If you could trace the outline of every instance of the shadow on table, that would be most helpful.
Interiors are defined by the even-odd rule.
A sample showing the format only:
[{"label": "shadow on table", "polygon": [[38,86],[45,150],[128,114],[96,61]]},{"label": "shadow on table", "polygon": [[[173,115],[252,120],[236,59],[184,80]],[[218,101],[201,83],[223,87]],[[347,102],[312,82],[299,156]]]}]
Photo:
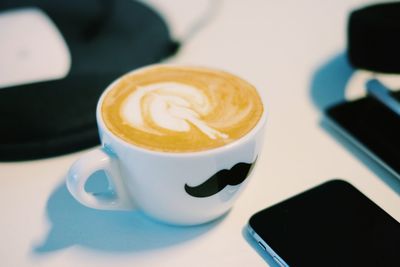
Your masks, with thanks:
[{"label": "shadow on table", "polygon": [[[312,78],[310,91],[310,95],[313,103],[322,113],[329,107],[340,102],[345,101],[345,92],[347,84],[353,74],[354,70],[349,63],[344,52],[339,53],[317,68]],[[355,157],[371,170],[375,175],[379,177],[398,194],[400,195],[400,181],[393,175],[374,160],[367,155],[352,143],[331,127],[323,115],[319,125],[333,138],[343,146]]]},{"label": "shadow on table", "polygon": [[[180,243],[194,238],[206,232],[218,224],[222,218],[207,224],[196,226],[174,226],[161,223],[149,218],[139,211],[126,212],[97,210],[85,207],[79,203],[72,197],[64,184],[57,187],[48,200],[47,205],[47,214],[51,224],[51,228],[44,242],[33,248],[33,252],[39,254],[59,250],[74,245],[79,245],[93,249],[115,252],[128,252],[160,248]],[[106,188],[107,184],[105,177],[102,173],[96,173],[88,182],[86,187],[88,191],[97,192],[101,192],[102,188]]]},{"label": "shadow on table", "polygon": [[347,55],[343,52],[334,56],[317,68],[312,78],[311,85],[311,90],[310,92],[313,103],[320,111],[324,111],[328,107],[336,103],[341,102],[345,100],[345,91],[347,83],[352,75],[354,71],[348,62],[346,56]]}]

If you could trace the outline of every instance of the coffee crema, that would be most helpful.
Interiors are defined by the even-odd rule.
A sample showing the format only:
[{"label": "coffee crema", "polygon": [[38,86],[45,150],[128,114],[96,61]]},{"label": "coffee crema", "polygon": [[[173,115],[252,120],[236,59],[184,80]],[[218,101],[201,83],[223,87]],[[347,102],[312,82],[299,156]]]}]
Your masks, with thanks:
[{"label": "coffee crema", "polygon": [[165,152],[191,152],[207,150],[226,145],[244,136],[255,126],[262,116],[263,110],[262,102],[255,88],[244,80],[226,72],[197,67],[166,66],[159,65],[142,69],[125,75],[118,80],[106,94],[103,100],[101,108],[101,114],[106,127],[114,134],[127,142],[146,149]]}]

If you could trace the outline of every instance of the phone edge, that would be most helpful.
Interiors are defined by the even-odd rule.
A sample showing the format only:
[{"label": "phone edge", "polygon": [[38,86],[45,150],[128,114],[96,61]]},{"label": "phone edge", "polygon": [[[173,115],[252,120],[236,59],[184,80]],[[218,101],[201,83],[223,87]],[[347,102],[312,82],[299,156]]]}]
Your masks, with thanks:
[{"label": "phone edge", "polygon": [[375,162],[386,171],[392,175],[398,180],[400,180],[400,173],[389,165],[380,157],[375,153],[366,145],[364,144],[355,137],[338,122],[334,119],[330,112],[331,107],[325,111],[323,115],[326,123],[337,133],[360,151]]},{"label": "phone edge", "polygon": [[290,267],[271,247],[263,240],[251,226],[250,223],[248,223],[246,228],[251,237],[255,240],[262,249],[271,256],[278,265],[282,267]]}]

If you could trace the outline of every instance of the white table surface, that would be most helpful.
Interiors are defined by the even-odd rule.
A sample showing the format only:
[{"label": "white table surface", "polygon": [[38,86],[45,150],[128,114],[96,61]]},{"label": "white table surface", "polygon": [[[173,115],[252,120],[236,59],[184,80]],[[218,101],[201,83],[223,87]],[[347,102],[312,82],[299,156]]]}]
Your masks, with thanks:
[{"label": "white table surface", "polygon": [[[8,267],[19,266],[121,266],[260,266],[273,265],[271,258],[260,255],[260,251],[244,233],[244,228],[250,216],[257,211],[332,178],[338,177],[349,181],[400,222],[400,182],[336,135],[321,122],[325,88],[332,89],[340,72],[341,64],[346,43],[345,31],[348,12],[366,1],[267,1],[263,0],[241,1],[222,1],[213,18],[184,44],[179,53],[168,62],[194,64],[221,68],[235,73],[250,81],[266,96],[269,115],[263,152],[248,186],[229,213],[217,222],[197,227],[171,227],[152,221],[137,212],[109,212],[92,210],[79,205],[68,193],[64,184],[66,173],[70,165],[86,151],[48,159],[13,163],[0,163],[0,266]],[[200,15],[204,7],[196,7],[197,1],[153,1],[158,8],[163,8],[176,36],[184,36],[191,19]]]}]

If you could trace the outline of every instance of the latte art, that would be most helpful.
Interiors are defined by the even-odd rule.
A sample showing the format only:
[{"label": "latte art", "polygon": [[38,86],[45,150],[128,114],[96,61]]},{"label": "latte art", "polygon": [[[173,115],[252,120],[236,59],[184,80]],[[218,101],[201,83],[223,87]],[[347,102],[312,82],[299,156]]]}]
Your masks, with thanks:
[{"label": "latte art", "polygon": [[102,107],[102,115],[108,129],[126,141],[151,150],[173,152],[189,152],[209,149],[225,145],[241,137],[253,128],[261,116],[263,109],[260,98],[254,88],[249,84],[235,76],[224,72],[198,68],[163,66],[159,66],[146,69],[123,76],[106,95]]},{"label": "latte art", "polygon": [[210,104],[210,99],[200,90],[192,86],[173,82],[165,82],[139,87],[126,100],[121,110],[123,118],[132,126],[146,132],[161,135],[165,135],[169,133],[158,128],[172,131],[183,132],[189,132],[192,126],[196,127],[211,139],[222,138],[228,138],[227,134],[222,133],[208,125],[207,122],[201,119],[212,111],[214,107]]}]

